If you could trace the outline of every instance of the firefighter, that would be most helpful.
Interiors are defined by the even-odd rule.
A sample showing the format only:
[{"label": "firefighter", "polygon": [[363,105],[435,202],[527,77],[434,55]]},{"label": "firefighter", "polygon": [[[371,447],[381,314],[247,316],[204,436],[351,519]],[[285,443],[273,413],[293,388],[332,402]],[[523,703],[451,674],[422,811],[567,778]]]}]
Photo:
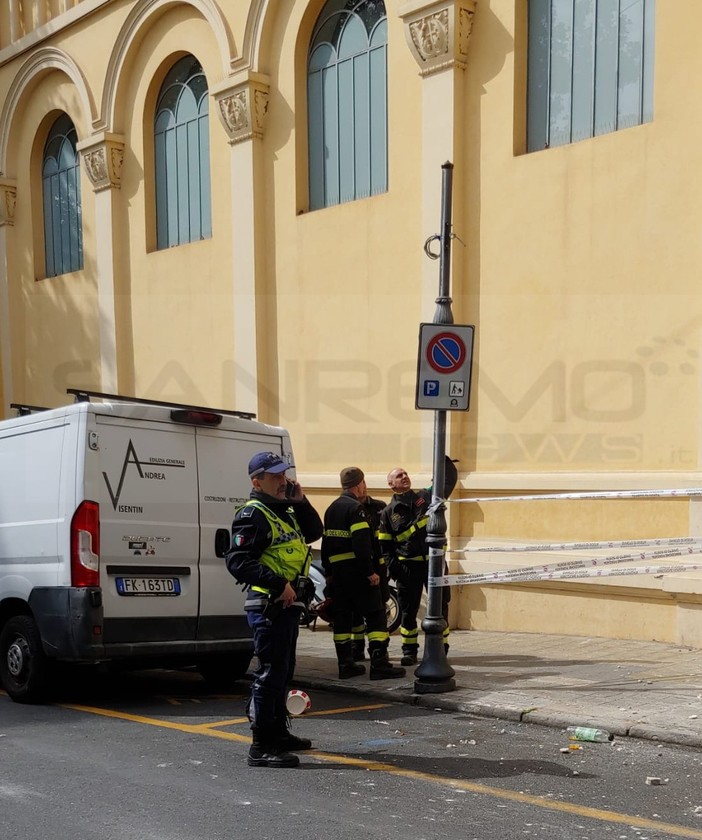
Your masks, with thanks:
[{"label": "firefighter", "polygon": [[[378,539],[378,531],[380,523],[380,513],[386,507],[386,502],[373,498],[366,492],[366,496],[358,498],[365,511],[373,536],[373,568],[379,578],[382,602],[385,606],[390,596],[389,590],[387,566],[381,551]],[[352,624],[352,652],[354,661],[365,661],[365,621],[362,615],[354,613]]]},{"label": "firefighter", "polygon": [[285,472],[293,466],[273,452],[260,452],[250,460],[248,470],[252,485],[250,500],[237,510],[232,527],[231,547],[225,556],[227,568],[237,581],[248,586],[245,607],[248,623],[253,632],[254,648],[258,663],[254,674],[247,710],[252,730],[252,742],[247,761],[250,766],[267,767],[297,767],[300,759],[293,752],[312,748],[311,741],[294,735],[290,730],[286,704],[288,684],[293,677],[301,607],[308,596],[309,544],[322,536],[322,520],[304,495],[298,482],[287,479]]},{"label": "firefighter", "polygon": [[[428,510],[432,500],[432,489],[428,488],[416,492],[411,489],[411,479],[404,468],[397,467],[388,474],[388,485],[393,491],[393,498],[382,512],[378,536],[382,551],[388,565],[388,573],[396,582],[402,620],[400,631],[402,643],[402,665],[409,666],[417,664],[419,647],[417,617],[423,592],[427,588],[429,567],[427,539]],[[443,498],[447,498],[456,486],[458,474],[453,461],[446,456],[444,493]],[[442,587],[442,615],[447,623],[450,592],[448,587]],[[444,646],[448,652],[448,622],[444,634]]]},{"label": "firefighter", "polygon": [[386,613],[381,593],[380,578],[373,566],[373,533],[363,506],[360,501],[367,493],[363,471],[356,467],[349,467],[340,472],[342,493],[327,509],[324,519],[324,535],[322,541],[322,560],[328,580],[334,607],[333,635],[338,664],[340,680],[365,674],[365,666],[354,661],[352,639],[354,614],[364,620],[370,659],[370,680],[377,680],[404,677],[405,669],[391,665],[388,656],[389,638]]}]

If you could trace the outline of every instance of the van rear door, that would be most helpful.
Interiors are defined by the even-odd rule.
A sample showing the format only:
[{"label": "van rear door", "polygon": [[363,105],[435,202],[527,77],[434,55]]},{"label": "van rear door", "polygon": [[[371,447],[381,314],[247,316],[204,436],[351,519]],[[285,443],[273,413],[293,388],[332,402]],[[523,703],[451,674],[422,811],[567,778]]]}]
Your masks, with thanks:
[{"label": "van rear door", "polygon": [[87,461],[96,460],[86,472],[97,485],[101,525],[100,578],[103,595],[105,644],[181,641],[192,640],[196,637],[199,593],[199,537],[197,471],[194,429],[166,423],[112,416],[96,413],[97,437],[88,444]]},{"label": "van rear door", "polygon": [[224,559],[215,555],[215,535],[218,529],[230,530],[236,508],[249,499],[251,483],[248,477],[248,462],[255,453],[268,450],[282,452],[282,437],[270,435],[198,428],[196,436],[198,461],[201,528],[200,561],[200,621],[198,639],[242,637],[250,634],[243,611],[244,592],[226,568]]}]

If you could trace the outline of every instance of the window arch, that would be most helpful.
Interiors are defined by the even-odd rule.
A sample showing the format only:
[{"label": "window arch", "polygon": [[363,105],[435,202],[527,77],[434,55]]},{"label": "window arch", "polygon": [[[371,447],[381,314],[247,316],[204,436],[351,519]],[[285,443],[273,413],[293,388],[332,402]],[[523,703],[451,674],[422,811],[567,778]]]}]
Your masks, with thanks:
[{"label": "window arch", "polygon": [[157,249],[162,249],[210,237],[212,233],[209,145],[209,109],[207,81],[200,64],[191,54],[178,60],[168,73],[159,92],[154,122],[155,176]]},{"label": "window arch", "polygon": [[51,127],[44,148],[42,160],[42,186],[45,259],[45,277],[52,277],[82,269],[83,265],[82,221],[79,155],[76,148],[77,136],[73,122],[67,114],[61,114]]},{"label": "window arch", "polygon": [[307,69],[309,168],[309,192],[310,210],[330,206],[386,191],[388,182],[387,145],[387,17],[383,0],[328,0],[316,22],[311,41]]}]

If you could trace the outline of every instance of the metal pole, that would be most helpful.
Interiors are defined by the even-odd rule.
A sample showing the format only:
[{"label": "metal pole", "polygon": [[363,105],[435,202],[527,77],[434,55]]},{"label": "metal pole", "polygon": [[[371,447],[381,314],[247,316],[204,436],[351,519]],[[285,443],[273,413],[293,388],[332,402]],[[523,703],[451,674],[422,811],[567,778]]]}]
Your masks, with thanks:
[{"label": "metal pole", "polygon": [[[448,663],[444,646],[443,632],[448,626],[442,614],[442,600],[443,587],[432,586],[430,582],[428,589],[426,617],[422,620],[422,628],[425,634],[423,658],[415,673],[414,691],[418,694],[441,693],[455,690],[454,670]],[[445,514],[445,506],[441,501],[444,489],[445,473],[446,431],[447,419],[445,410],[436,410],[435,414],[433,468],[432,503],[427,530],[427,544],[429,551],[429,580],[444,575],[447,524]],[[439,293],[433,324],[453,324],[450,292],[453,163],[446,162],[442,167],[442,186],[440,276]]]}]

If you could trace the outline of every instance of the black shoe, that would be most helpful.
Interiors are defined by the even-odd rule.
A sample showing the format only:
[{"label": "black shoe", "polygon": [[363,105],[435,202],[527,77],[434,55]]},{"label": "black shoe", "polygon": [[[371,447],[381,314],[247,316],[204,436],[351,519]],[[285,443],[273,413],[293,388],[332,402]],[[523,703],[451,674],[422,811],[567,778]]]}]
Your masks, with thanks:
[{"label": "black shoe", "polygon": [[365,666],[351,662],[339,664],[339,679],[347,679],[365,674]]},{"label": "black shoe", "polygon": [[418,658],[416,654],[404,653],[402,656],[400,665],[405,666],[409,666],[416,665],[418,661]]},{"label": "black shoe", "polygon": [[361,648],[353,651],[352,657],[354,662],[366,661],[365,651]]},{"label": "black shoe", "polygon": [[263,767],[286,768],[291,768],[299,766],[299,757],[276,746],[254,746],[252,745],[249,750],[247,761],[248,766]]},{"label": "black shoe", "polygon": [[392,665],[384,652],[379,655],[372,654],[371,658],[370,675],[370,680],[376,680],[400,678],[404,677],[406,672],[404,668]]},{"label": "black shoe", "polygon": [[312,749],[312,742],[308,739],[299,737],[290,732],[287,732],[276,739],[276,746],[282,750],[294,752]]}]

